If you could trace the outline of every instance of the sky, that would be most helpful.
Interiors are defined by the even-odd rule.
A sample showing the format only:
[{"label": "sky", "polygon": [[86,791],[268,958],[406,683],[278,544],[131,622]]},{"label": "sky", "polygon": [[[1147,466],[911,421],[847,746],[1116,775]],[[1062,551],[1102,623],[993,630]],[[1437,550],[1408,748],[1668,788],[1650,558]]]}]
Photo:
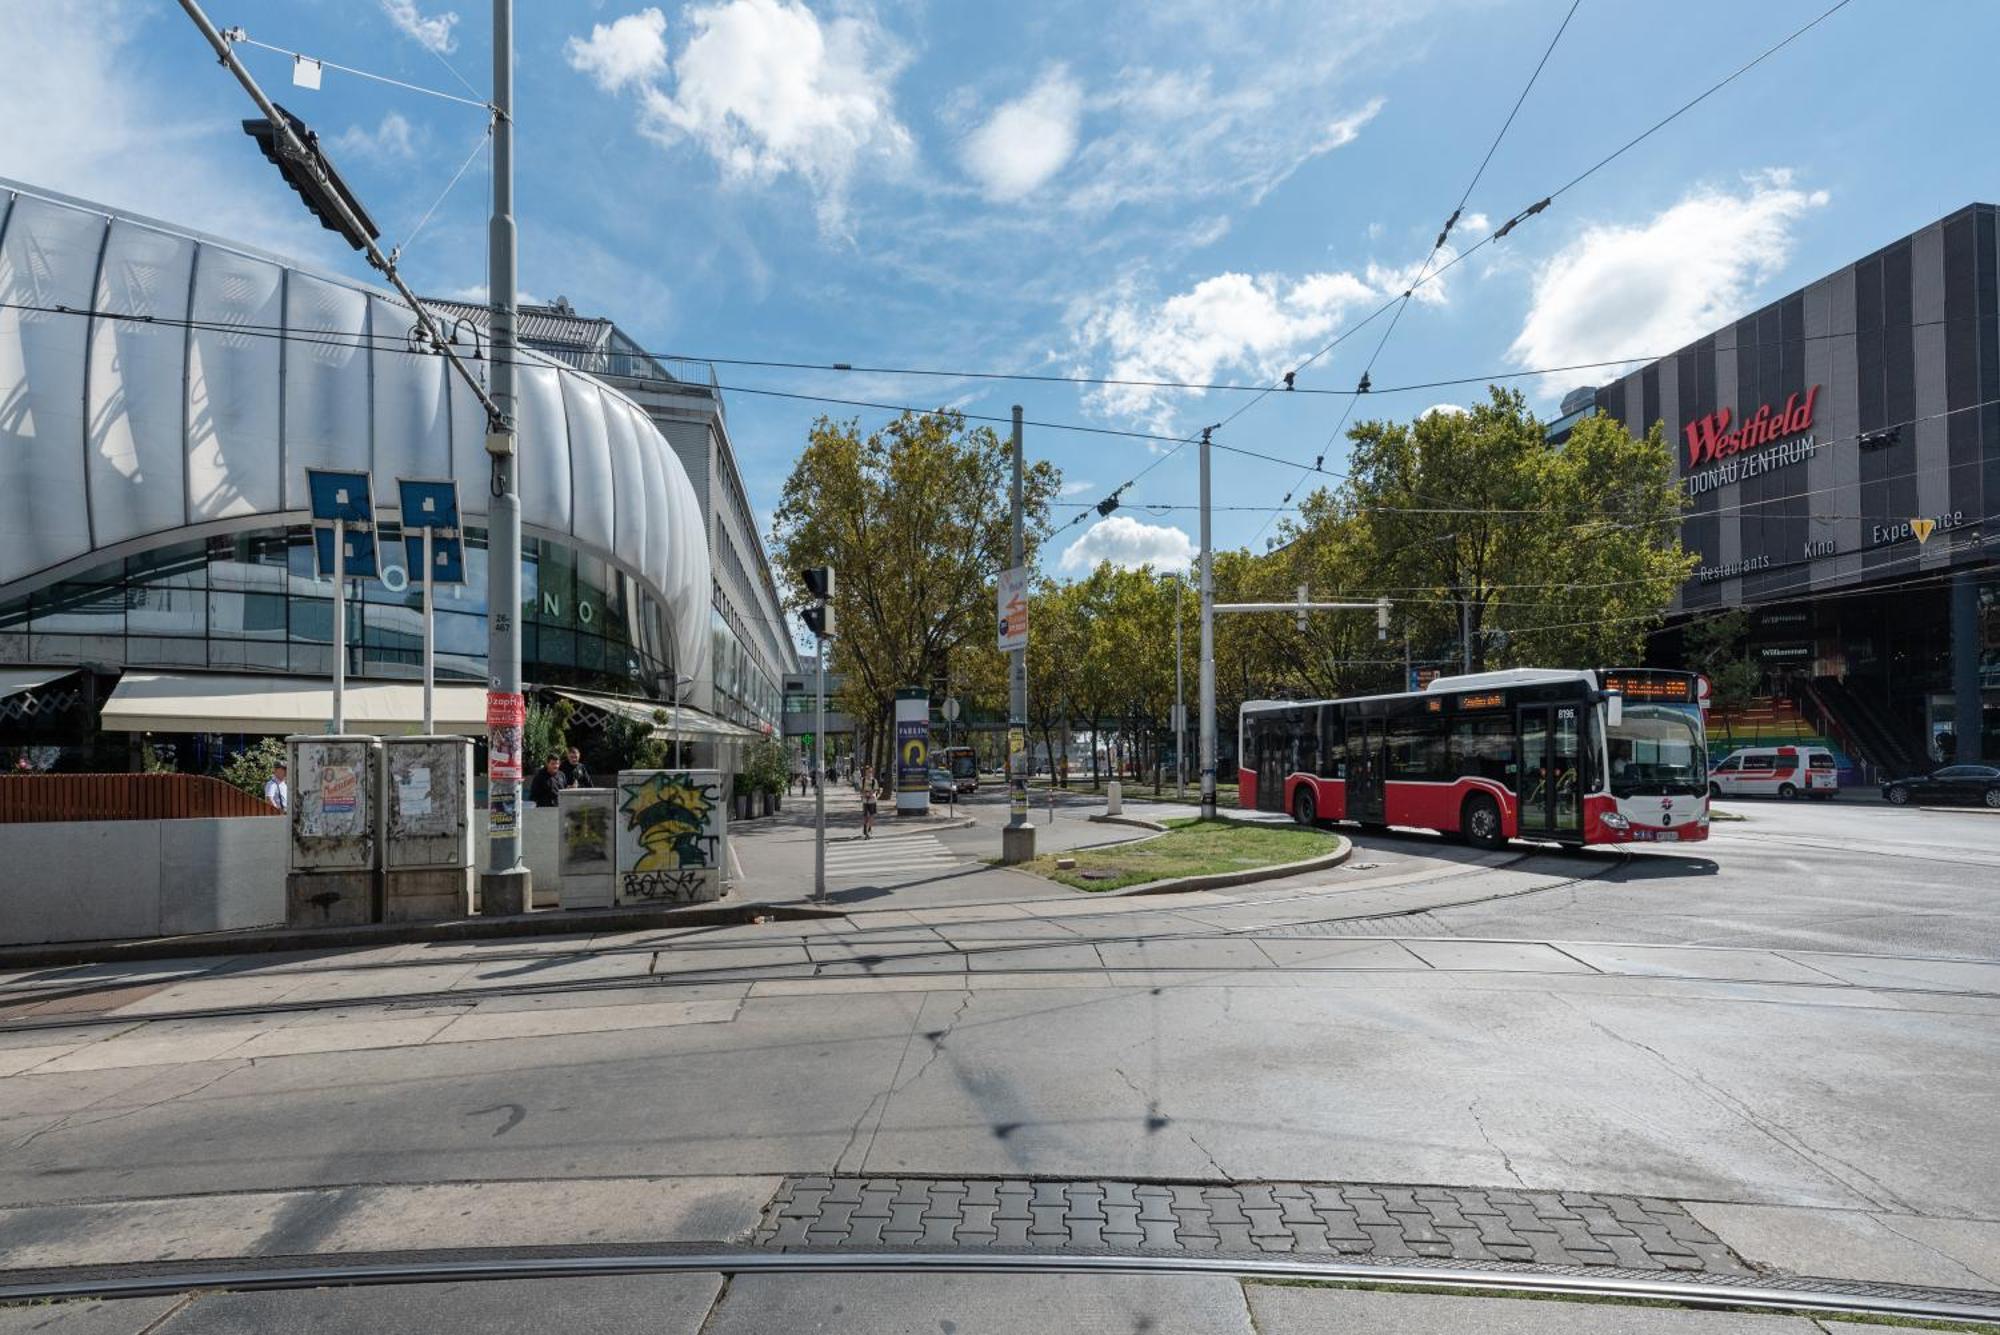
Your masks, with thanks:
[{"label": "sky", "polygon": [[[1832,4],[1832,0],[1684,0],[1673,6],[1582,0],[1469,198],[1466,188],[1566,14],[1570,0],[1028,0],[1016,5],[708,0],[656,7],[623,0],[521,0],[516,19],[517,194],[523,295],[611,317],[649,350],[716,362],[738,460],[761,524],[819,413],[880,427],[893,413],[782,395],[959,409],[1000,419],[1022,404],[1028,452],[1061,468],[1065,493],[1042,570],[1069,579],[1104,560],[1184,569],[1197,550],[1197,449],[1174,444],[1213,423],[1214,541],[1262,551],[1312,459],[1337,470],[1347,450],[1340,419],[1406,418],[1482,396],[1485,376],[1506,374],[1549,417],[1566,389],[1612,379],[1621,367],[1550,373],[1547,368],[1664,354],[1969,202],[2000,199],[2000,161],[1982,141],[2000,8],[1975,0],[1855,0],[1787,48],[1486,246],[1486,235]],[[0,175],[194,227],[365,280],[366,264],[308,217],[237,124],[255,110],[170,0],[0,0]],[[293,86],[290,56],[242,49],[268,91],[317,130],[422,292],[483,298],[488,184],[484,111],[330,69],[317,91]],[[211,19],[273,46],[462,97],[490,86],[490,10],[465,0],[207,0]],[[1366,366],[1370,396],[980,379],[967,371],[1267,387],[1292,370],[1298,390],[1353,390]],[[1465,212],[1429,268],[1466,257],[1410,289],[1460,198]],[[853,365],[851,372],[742,365],[727,360]],[[1117,512],[1101,520],[1091,507],[1128,481]]]}]

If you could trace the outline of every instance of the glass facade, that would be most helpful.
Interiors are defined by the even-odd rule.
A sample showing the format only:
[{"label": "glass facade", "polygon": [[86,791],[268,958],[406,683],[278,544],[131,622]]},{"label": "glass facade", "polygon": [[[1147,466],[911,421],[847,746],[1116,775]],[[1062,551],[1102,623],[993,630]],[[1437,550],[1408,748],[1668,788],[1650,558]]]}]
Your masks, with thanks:
[{"label": "glass facade", "polygon": [[[316,575],[309,527],[296,526],[248,532],[160,548],[99,567],[0,606],[0,643],[11,640],[14,661],[330,675],[333,613],[330,581]],[[524,539],[521,621],[525,675],[533,682],[657,697],[673,667],[665,608],[609,564],[548,540]],[[422,672],[421,588],[409,582],[396,525],[380,529],[383,578],[354,581],[347,607],[350,674],[363,677],[414,678]],[[440,680],[485,680],[487,569],[484,530],[468,529],[467,583],[434,589],[437,673]],[[735,650],[730,697],[746,703],[768,699],[770,716],[776,715],[776,692],[743,668],[742,650]]]}]

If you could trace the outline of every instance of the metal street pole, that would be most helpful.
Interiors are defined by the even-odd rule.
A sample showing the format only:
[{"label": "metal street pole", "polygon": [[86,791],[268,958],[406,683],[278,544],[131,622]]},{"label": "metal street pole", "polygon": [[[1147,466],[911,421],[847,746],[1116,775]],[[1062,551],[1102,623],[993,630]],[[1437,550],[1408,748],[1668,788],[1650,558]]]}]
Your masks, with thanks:
[{"label": "metal street pole", "polygon": [[435,735],[434,704],[434,628],[433,605],[433,529],[427,525],[423,530],[423,555],[424,573],[422,593],[422,611],[424,632],[423,649],[423,731],[425,735]]},{"label": "metal street pole", "polygon": [[[521,514],[517,475],[516,395],[515,391],[517,264],[514,212],[513,33],[512,0],[494,0],[492,15],[493,74],[492,208],[489,225],[490,385],[500,422],[489,430],[487,441],[492,473],[488,509],[489,692],[518,702],[523,688],[519,620],[521,597]],[[482,879],[482,908],[485,913],[521,913],[532,905],[531,874],[521,860],[519,774],[496,775],[488,769],[489,812],[506,812],[507,819],[489,826],[489,870]]]},{"label": "metal street pole", "polygon": [[1199,456],[1199,539],[1201,551],[1199,704],[1201,717],[1199,723],[1201,782],[1200,814],[1202,819],[1214,819],[1216,815],[1216,780],[1217,746],[1215,723],[1213,556],[1211,525],[1211,428],[1203,428]]},{"label": "metal street pole", "polygon": [[825,725],[824,692],[826,661],[825,636],[816,636],[815,718],[813,763],[815,771],[815,900],[824,900],[826,896],[825,843]]},{"label": "metal street pole", "polygon": [[[1026,646],[1009,651],[1009,675],[1010,681],[1008,759],[1010,816],[1003,833],[1002,861],[1010,865],[1033,859],[1035,835],[1029,812],[1027,785],[1029,754],[1026,742],[1028,708]],[[1010,569],[1021,569],[1025,566],[1023,408],[1019,404],[1012,406],[1012,456]],[[1053,813],[1054,769],[1051,756],[1050,795],[1052,819]],[[1018,751],[1013,747],[1016,735],[1023,743]]]},{"label": "metal street pole", "polygon": [[1182,626],[1185,577],[1176,579],[1175,638],[1175,672],[1176,692],[1175,715],[1176,759],[1176,799],[1185,799],[1185,710],[1183,680]]},{"label": "metal street pole", "polygon": [[333,601],[332,707],[331,730],[336,735],[344,732],[344,693],[346,669],[346,603],[344,549],[345,521],[336,518],[332,526],[334,596]]}]

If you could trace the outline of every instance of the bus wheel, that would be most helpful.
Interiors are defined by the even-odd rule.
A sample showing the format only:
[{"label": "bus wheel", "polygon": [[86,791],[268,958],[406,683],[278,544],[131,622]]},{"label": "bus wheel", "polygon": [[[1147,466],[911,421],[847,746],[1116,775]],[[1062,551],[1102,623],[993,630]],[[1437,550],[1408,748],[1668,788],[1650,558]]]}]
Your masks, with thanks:
[{"label": "bus wheel", "polygon": [[1296,792],[1293,805],[1293,815],[1298,825],[1310,827],[1316,823],[1316,809],[1313,793],[1302,785]]},{"label": "bus wheel", "polygon": [[1791,800],[1797,797],[1797,789],[1792,783],[1782,783],[1778,790],[1778,796],[1783,800]]},{"label": "bus wheel", "polygon": [[1476,794],[1467,798],[1462,810],[1461,829],[1469,842],[1481,848],[1496,849],[1504,847],[1506,843],[1499,808],[1489,796]]}]

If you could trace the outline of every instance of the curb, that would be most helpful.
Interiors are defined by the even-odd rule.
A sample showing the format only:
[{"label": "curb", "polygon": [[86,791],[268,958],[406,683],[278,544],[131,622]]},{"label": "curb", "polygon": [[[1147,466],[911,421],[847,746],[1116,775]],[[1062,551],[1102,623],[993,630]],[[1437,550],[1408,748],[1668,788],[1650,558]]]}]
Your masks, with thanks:
[{"label": "curb", "polygon": [[1229,887],[1333,868],[1346,862],[1352,856],[1353,844],[1345,835],[1335,835],[1340,842],[1332,852],[1293,863],[1152,882],[1111,891],[1081,893],[1107,898],[1170,894]]},{"label": "curb", "polygon": [[1966,805],[1964,806],[1920,806],[1915,808],[1920,811],[1944,814],[1961,814],[2000,815],[2000,808]]},{"label": "curb", "polygon": [[[969,816],[924,823],[920,826],[904,825],[890,825],[885,828],[878,827],[874,835],[874,839],[885,839],[932,833],[939,831],[973,827],[977,823],[975,818]],[[843,843],[860,841],[864,835],[857,833],[835,835],[829,833],[827,843]]]},{"label": "curb", "polygon": [[1157,832],[1166,832],[1170,827],[1158,822],[1141,817],[1109,814],[1088,815],[1087,820],[1094,823],[1125,825]]},{"label": "curb", "polygon": [[373,923],[345,927],[260,929],[233,935],[149,938],[132,941],[59,943],[0,948],[0,969],[52,967],[134,960],[240,955],[415,942],[445,942],[645,930],[654,928],[746,924],[759,917],[775,920],[803,920],[847,917],[841,910],[775,902],[750,901],[677,908],[548,909],[529,914],[410,923]]}]

